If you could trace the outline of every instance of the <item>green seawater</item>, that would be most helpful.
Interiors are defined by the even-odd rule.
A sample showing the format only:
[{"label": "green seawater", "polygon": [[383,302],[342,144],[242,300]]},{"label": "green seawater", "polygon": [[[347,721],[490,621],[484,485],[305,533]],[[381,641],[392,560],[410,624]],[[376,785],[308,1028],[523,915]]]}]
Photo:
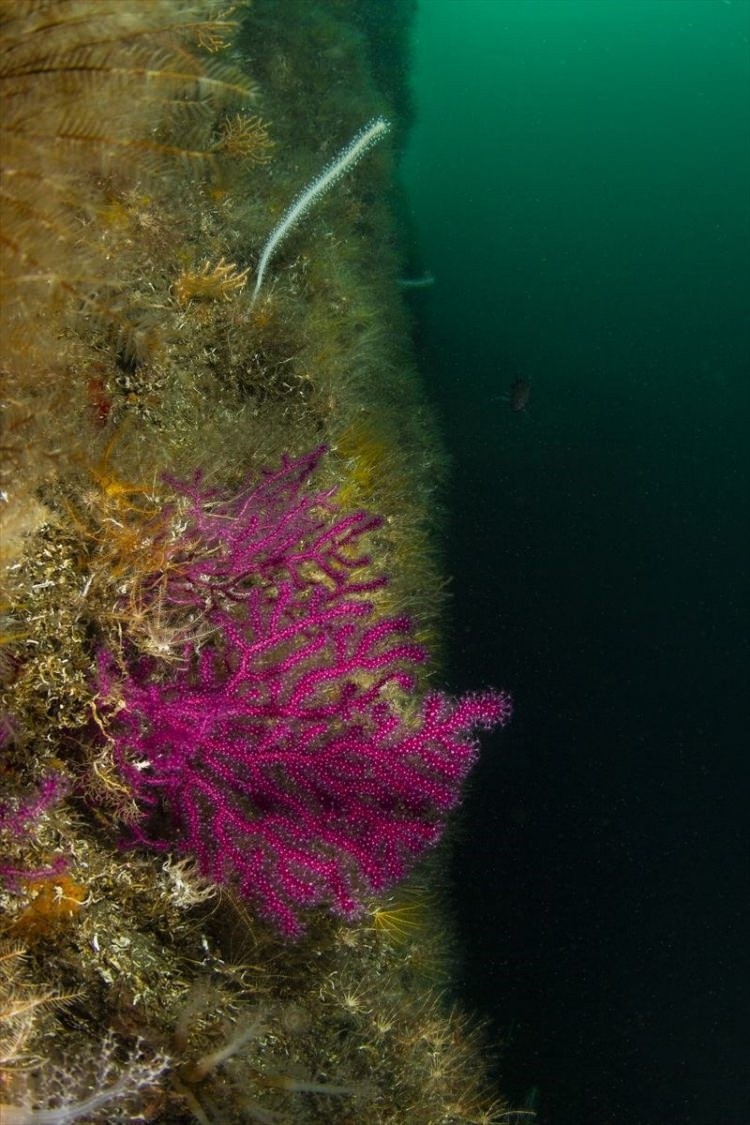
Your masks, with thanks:
[{"label": "green seawater", "polygon": [[[457,687],[495,684],[512,688],[518,706],[511,731],[486,750],[465,809],[466,830],[456,858],[457,906],[466,953],[463,994],[487,1013],[502,1047],[497,1070],[516,1105],[532,1095],[542,1123],[739,1125],[750,1118],[742,1076],[750,984],[743,934],[747,925],[747,737],[750,351],[750,3],[738,0],[420,0],[414,35],[413,84],[416,117],[401,167],[415,239],[411,274],[433,273],[436,284],[410,292],[422,367],[454,459],[447,561],[453,577],[453,677]],[[503,397],[518,377],[531,384],[528,408],[515,414]]]}]

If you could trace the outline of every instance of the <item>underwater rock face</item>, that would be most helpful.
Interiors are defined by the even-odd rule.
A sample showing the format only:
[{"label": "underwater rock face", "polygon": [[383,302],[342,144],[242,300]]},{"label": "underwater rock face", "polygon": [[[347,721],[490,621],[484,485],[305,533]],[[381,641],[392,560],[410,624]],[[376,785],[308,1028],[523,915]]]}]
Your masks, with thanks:
[{"label": "underwater rock face", "polygon": [[448,925],[437,905],[440,847],[394,887],[441,834],[477,750],[473,731],[508,718],[508,698],[491,691],[453,701],[431,687],[444,587],[433,547],[443,459],[410,353],[408,325],[395,280],[403,270],[387,198],[392,165],[388,139],[376,147],[276,249],[255,302],[250,295],[268,233],[330,158],[369,120],[398,119],[409,2],[372,23],[366,5],[296,0],[258,0],[224,15],[209,0],[0,0],[0,92],[13,111],[4,117],[4,229],[15,232],[2,260],[3,418],[0,668],[0,1110],[3,1121],[258,1121],[424,1123],[504,1120],[504,1107],[486,1090],[481,1052],[469,1020],[439,999],[449,968]]}]

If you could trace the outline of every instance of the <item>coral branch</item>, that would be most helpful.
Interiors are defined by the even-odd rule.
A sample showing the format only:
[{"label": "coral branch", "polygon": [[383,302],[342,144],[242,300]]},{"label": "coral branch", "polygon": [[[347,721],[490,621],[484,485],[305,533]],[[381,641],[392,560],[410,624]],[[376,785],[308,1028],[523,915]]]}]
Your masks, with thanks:
[{"label": "coral branch", "polygon": [[12,799],[0,798],[0,885],[16,886],[25,881],[52,878],[61,874],[67,868],[67,859],[63,856],[57,856],[52,863],[45,867],[29,869],[15,865],[7,859],[10,851],[28,840],[33,841],[33,830],[41,817],[65,795],[67,788],[64,779],[54,774],[48,774],[43,777],[36,792],[25,797]]},{"label": "coral branch", "polygon": [[504,723],[510,715],[509,697],[492,691],[453,700],[432,692],[417,710],[409,700],[415,689],[414,670],[427,659],[425,649],[411,641],[407,618],[378,619],[370,595],[386,582],[374,574],[359,541],[381,521],[362,512],[341,515],[332,492],[311,493],[307,483],[322,453],[322,448],[296,461],[285,459],[281,468],[230,500],[203,488],[199,479],[187,485],[171,482],[189,501],[185,538],[194,552],[170,578],[163,599],[178,612],[202,607],[215,631],[212,643],[191,651],[177,678],[163,682],[157,662],[138,658],[123,683],[116,684],[113,657],[101,656],[99,692],[124,704],[112,725],[116,761],[145,812],[134,839],[161,849],[173,847],[196,856],[201,873],[216,882],[230,881],[288,937],[301,932],[300,911],[324,903],[346,918],[360,911],[365,894],[384,889],[402,877],[416,857],[437,840],[478,750],[472,730]]}]

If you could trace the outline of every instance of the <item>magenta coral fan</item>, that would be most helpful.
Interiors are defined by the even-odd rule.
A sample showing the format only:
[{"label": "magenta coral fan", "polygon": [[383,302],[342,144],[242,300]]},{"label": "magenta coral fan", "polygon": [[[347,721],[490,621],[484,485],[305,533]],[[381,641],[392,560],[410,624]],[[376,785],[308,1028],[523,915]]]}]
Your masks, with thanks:
[{"label": "magenta coral fan", "polygon": [[446,813],[458,802],[461,786],[478,752],[473,730],[507,721],[511,703],[505,694],[486,692],[453,700],[433,692],[415,707],[413,669],[426,659],[425,649],[409,640],[408,618],[378,619],[371,595],[387,581],[373,576],[358,544],[381,521],[363,512],[341,513],[334,491],[313,493],[308,484],[323,448],[297,460],[285,458],[281,467],[230,499],[194,483],[169,482],[187,501],[184,565],[167,583],[164,601],[173,610],[203,613],[214,632],[204,647],[188,646],[184,668],[168,673],[151,660],[136,659],[123,683],[114,684],[114,661],[106,655],[100,661],[100,694],[119,698],[121,709],[113,723],[116,759],[145,812],[135,838],[150,845],[195,854],[202,874],[217,882],[230,882],[287,937],[300,933],[302,910],[322,903],[348,918],[360,910],[364,894],[386,888],[404,875],[415,858],[439,838]]},{"label": "magenta coral fan", "polygon": [[16,843],[29,839],[33,840],[33,829],[41,816],[57,803],[66,792],[66,785],[62,778],[48,773],[41,779],[37,791],[23,798],[12,800],[0,799],[0,882],[13,886],[24,880],[39,879],[58,874],[67,867],[67,860],[62,856],[56,857],[53,863],[46,867],[29,869],[17,867],[7,861],[5,857],[6,842],[12,841]]}]

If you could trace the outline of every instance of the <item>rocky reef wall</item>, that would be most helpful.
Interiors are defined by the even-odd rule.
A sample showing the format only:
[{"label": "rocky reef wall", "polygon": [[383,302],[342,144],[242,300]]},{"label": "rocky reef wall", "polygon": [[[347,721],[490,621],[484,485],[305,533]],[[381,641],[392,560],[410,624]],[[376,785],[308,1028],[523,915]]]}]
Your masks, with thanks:
[{"label": "rocky reef wall", "polygon": [[[412,5],[264,0],[223,10],[206,0],[0,0],[0,77],[2,160],[2,593],[0,635],[0,1102],[7,1121],[304,1122],[485,1122],[511,1119],[485,1089],[479,1042],[464,1016],[441,1001],[451,955],[433,848],[405,883],[402,870],[436,842],[476,749],[474,729],[506,720],[510,706],[500,694],[451,701],[436,692],[443,582],[436,545],[444,458],[411,355],[408,322],[397,283],[402,260],[393,213],[393,165],[409,114],[405,62]],[[256,267],[266,241],[293,204],[368,122],[381,118],[392,126],[281,239],[255,296]],[[211,845],[243,804],[244,828],[230,837],[246,857],[263,835],[253,886],[270,884],[260,911]],[[355,826],[339,830],[334,816],[356,742],[395,778],[386,800],[372,766],[356,774]],[[239,734],[267,750],[261,781],[248,755],[230,756]],[[334,761],[325,783],[311,773],[300,746]],[[312,843],[302,830],[311,808],[324,828]],[[207,700],[221,696],[221,717],[207,730]],[[393,848],[361,834],[368,819]],[[192,741],[214,752],[199,761],[184,748]],[[274,875],[287,896],[275,910]],[[207,786],[206,760],[219,780]]]}]

